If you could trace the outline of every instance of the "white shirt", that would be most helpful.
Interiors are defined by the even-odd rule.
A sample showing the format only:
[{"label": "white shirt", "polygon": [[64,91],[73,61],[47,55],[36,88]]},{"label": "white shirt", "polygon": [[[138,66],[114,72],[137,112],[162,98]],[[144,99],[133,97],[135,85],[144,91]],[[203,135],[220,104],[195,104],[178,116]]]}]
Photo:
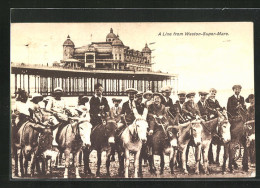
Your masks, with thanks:
[{"label": "white shirt", "polygon": [[235,95],[234,93],[234,95],[236,99],[240,99],[240,95]]},{"label": "white shirt", "polygon": [[54,98],[50,100],[49,99],[48,105],[47,103],[46,110],[52,111],[51,110],[59,113],[63,113],[65,108],[66,108],[66,105],[64,100],[63,99],[59,100],[57,100]]},{"label": "white shirt", "polygon": [[25,103],[24,103],[20,101],[16,101],[15,105],[15,109],[13,110],[16,110],[20,113],[30,116],[29,109],[29,105],[28,101]]}]

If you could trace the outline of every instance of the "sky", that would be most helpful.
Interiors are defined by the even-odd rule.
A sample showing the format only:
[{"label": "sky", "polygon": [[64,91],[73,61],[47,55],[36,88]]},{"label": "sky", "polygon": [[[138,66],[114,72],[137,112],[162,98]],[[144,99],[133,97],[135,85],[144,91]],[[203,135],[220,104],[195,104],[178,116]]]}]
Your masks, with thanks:
[{"label": "sky", "polygon": [[[159,23],[151,22],[148,23],[142,22],[140,23],[11,23],[11,61],[19,63],[23,62],[31,64],[44,64],[62,60],[63,56],[63,47],[61,47],[69,34],[76,47],[84,46],[93,42],[102,42],[106,40],[106,35],[110,32],[110,28],[113,28],[115,34],[118,34],[123,43],[133,49],[141,51],[147,42],[152,52],[153,71],[159,70],[179,75],[179,90],[207,90],[212,87],[223,90],[227,89],[231,89],[234,84],[241,84],[244,89],[254,89],[253,30],[253,23],[249,22],[195,22],[191,23],[187,22],[173,23],[163,22]],[[197,33],[216,33],[220,32],[225,33],[229,35],[201,36],[186,36],[184,32]],[[173,33],[184,33],[181,35],[174,35]],[[167,33],[172,33],[171,35],[164,36]],[[27,43],[30,46],[26,47]],[[155,43],[150,45],[148,43]]]}]

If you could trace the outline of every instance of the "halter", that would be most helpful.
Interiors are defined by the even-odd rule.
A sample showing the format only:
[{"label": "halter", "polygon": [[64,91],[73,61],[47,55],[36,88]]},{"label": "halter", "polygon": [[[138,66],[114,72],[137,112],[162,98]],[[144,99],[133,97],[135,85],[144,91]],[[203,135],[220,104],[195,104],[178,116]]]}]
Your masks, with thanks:
[{"label": "halter", "polygon": [[137,141],[141,141],[140,140],[138,133],[137,128],[138,127],[140,126],[137,124],[136,125],[136,120],[132,123],[133,124],[129,126],[133,126],[134,126],[134,129],[133,134],[132,134],[128,125],[127,129],[128,127],[129,133],[131,135],[132,139],[133,142]]}]

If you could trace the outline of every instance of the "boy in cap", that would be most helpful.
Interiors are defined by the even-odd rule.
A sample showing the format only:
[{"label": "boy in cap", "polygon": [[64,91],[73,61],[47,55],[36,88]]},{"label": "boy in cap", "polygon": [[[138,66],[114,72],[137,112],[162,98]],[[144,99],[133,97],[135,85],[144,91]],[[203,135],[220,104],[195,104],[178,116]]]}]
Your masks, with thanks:
[{"label": "boy in cap", "polygon": [[206,97],[208,94],[208,92],[200,91],[199,93],[200,99],[197,103],[200,113],[202,117],[202,120],[203,118],[206,122],[209,118],[208,105],[206,101]]},{"label": "boy in cap", "polygon": [[239,109],[246,111],[246,108],[244,98],[240,94],[242,87],[241,85],[234,85],[232,88],[232,89],[234,93],[235,94],[230,97],[229,97],[228,101],[227,106],[228,117],[231,118],[231,119],[236,117],[239,116]]},{"label": "boy in cap", "polygon": [[61,98],[63,94],[63,89],[60,87],[58,87],[54,89],[53,96],[48,102],[48,103],[46,107],[46,111],[48,111],[52,113],[54,113],[56,119],[54,120],[54,124],[58,125],[58,129],[54,129],[53,133],[55,139],[53,141],[53,145],[57,145],[58,138],[61,130],[68,124],[68,115],[66,114],[67,108],[65,101]]},{"label": "boy in cap", "polygon": [[195,92],[189,92],[188,94],[187,92],[186,98],[189,100],[185,102],[182,107],[182,112],[183,110],[184,115],[191,119],[193,119],[201,116],[200,113],[199,109],[196,103],[194,102]]},{"label": "boy in cap", "polygon": [[126,91],[128,95],[129,100],[123,103],[122,108],[121,114],[124,115],[122,122],[123,124],[128,126],[129,125],[133,123],[135,119],[135,116],[133,110],[134,106],[134,102],[135,96],[138,92],[136,89],[132,88],[128,88]]},{"label": "boy in cap", "polygon": [[186,119],[185,118],[183,115],[184,115],[182,111],[182,107],[185,102],[186,98],[186,92],[182,91],[179,91],[177,95],[178,95],[178,99],[180,100],[176,100],[175,105],[174,103],[173,107],[174,111],[173,109],[172,113],[175,118],[177,114],[178,116],[179,114],[178,122],[185,122]]},{"label": "boy in cap", "polygon": [[122,109],[123,108],[118,105],[121,103],[122,99],[114,98],[112,98],[112,99],[114,106],[111,107],[110,112],[110,118],[116,121],[117,124],[120,120],[121,118],[121,116],[120,116]]},{"label": "boy in cap", "polygon": [[90,111],[91,123],[93,127],[100,124],[105,123],[106,120],[109,115],[110,106],[109,108],[108,102],[106,98],[102,96],[103,88],[101,84],[100,83],[96,83],[94,87],[95,91],[95,95],[90,99]]},{"label": "boy in cap", "polygon": [[36,93],[32,95],[32,99],[30,100],[29,107],[30,116],[34,119],[35,122],[37,122],[41,123],[43,119],[43,115],[41,111],[40,105],[38,103],[43,100],[43,96],[37,93]]},{"label": "boy in cap", "polygon": [[209,96],[206,100],[206,102],[208,105],[208,109],[210,118],[217,118],[218,116],[218,112],[216,111],[219,111],[220,109],[220,111],[224,109],[220,106],[220,105],[217,99],[216,98],[217,90],[215,88],[211,88],[209,92]]},{"label": "boy in cap", "polygon": [[173,89],[169,86],[166,86],[162,88],[161,91],[163,96],[163,100],[160,102],[166,107],[170,107],[168,108],[173,109],[173,102],[170,96],[171,94],[171,90]]},{"label": "boy in cap", "polygon": [[153,103],[153,95],[152,91],[147,91],[143,94],[143,98],[146,99],[145,103],[144,103],[147,108],[148,108],[149,105]]}]

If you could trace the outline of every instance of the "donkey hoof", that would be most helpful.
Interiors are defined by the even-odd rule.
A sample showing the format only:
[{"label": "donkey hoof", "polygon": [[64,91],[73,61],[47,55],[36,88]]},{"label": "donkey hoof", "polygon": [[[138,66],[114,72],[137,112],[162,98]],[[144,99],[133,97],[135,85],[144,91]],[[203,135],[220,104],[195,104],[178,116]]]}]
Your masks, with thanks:
[{"label": "donkey hoof", "polygon": [[183,171],[184,174],[188,174],[188,171],[186,170]]},{"label": "donkey hoof", "polygon": [[106,177],[111,177],[110,173],[108,173],[107,172]]},{"label": "donkey hoof", "polygon": [[80,175],[76,175],[76,178],[81,178]]},{"label": "donkey hoof", "polygon": [[225,175],[226,173],[226,171],[222,171],[222,175]]},{"label": "donkey hoof", "polygon": [[174,173],[174,171],[172,169],[171,172],[172,176]]},{"label": "donkey hoof", "polygon": [[68,177],[68,175],[64,175],[64,178],[67,179]]},{"label": "donkey hoof", "polygon": [[96,177],[100,177],[100,172],[96,172]]},{"label": "donkey hoof", "polygon": [[160,171],[160,175],[163,175],[164,171]]},{"label": "donkey hoof", "polygon": [[196,169],[195,174],[199,175],[199,171],[197,170]]}]

